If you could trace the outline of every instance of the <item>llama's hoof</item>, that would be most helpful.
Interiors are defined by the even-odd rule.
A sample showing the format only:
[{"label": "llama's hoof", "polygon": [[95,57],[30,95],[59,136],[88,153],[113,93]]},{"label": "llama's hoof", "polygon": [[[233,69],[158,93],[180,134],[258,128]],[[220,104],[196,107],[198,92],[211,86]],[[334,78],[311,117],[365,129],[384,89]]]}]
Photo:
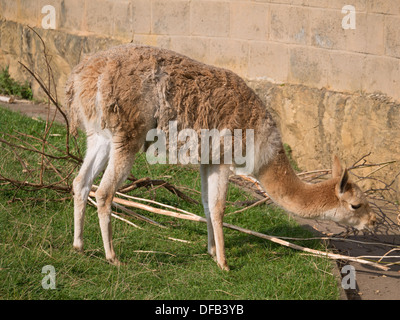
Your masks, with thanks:
[{"label": "llama's hoof", "polygon": [[114,259],[108,259],[107,261],[112,265],[119,267],[127,264],[124,264],[126,263],[121,262],[116,258],[112,258]]},{"label": "llama's hoof", "polygon": [[73,245],[73,249],[77,252],[79,253],[83,253],[84,251],[83,246]]},{"label": "llama's hoof", "polygon": [[226,262],[222,264],[218,263],[218,265],[222,270],[226,271],[230,271],[230,269]]}]

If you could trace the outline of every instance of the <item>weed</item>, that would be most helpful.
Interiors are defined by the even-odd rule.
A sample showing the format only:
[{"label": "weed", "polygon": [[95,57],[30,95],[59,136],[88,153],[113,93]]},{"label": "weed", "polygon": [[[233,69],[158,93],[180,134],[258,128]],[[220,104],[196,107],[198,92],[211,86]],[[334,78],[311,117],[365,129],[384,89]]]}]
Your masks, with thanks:
[{"label": "weed", "polygon": [[33,95],[32,90],[28,82],[26,81],[22,83],[12,78],[9,73],[9,66],[7,66],[1,70],[0,75],[0,94],[13,96],[24,99],[31,100],[33,99]]}]

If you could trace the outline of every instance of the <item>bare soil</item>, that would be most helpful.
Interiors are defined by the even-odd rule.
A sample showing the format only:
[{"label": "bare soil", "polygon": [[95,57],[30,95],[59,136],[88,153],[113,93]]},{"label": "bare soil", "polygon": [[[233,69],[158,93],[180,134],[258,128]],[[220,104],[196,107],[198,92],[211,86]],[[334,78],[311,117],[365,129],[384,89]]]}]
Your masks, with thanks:
[{"label": "bare soil", "polygon": [[[378,261],[384,255],[393,249],[387,256],[400,256],[400,225],[397,224],[397,215],[392,213],[387,213],[385,223],[378,226],[374,233],[367,234],[360,232],[356,235],[352,234],[344,238],[347,240],[353,240],[358,242],[338,240],[329,240],[329,245],[336,251],[341,254],[354,257],[369,256],[376,256],[377,258],[364,257],[363,259]],[[343,290],[344,294],[342,298],[353,300],[400,300],[400,265],[392,265],[388,271],[383,271],[374,267],[353,262],[345,261],[337,261],[338,273],[342,277],[348,274],[345,270],[341,273],[342,268],[346,265],[350,265],[355,268],[356,282],[356,289]],[[303,219],[298,217],[294,217],[301,225],[310,230],[319,237],[327,236],[334,237],[341,233],[340,239],[345,237],[341,234],[346,232],[346,228],[331,221],[309,220]],[[381,261],[387,263],[400,261],[400,258],[386,258]]]},{"label": "bare soil", "polygon": [[[341,274],[341,271],[344,266],[349,264],[355,268],[356,280],[356,288],[342,291],[342,299],[357,300],[400,300],[400,265],[396,265],[390,266],[390,271],[384,271],[368,266],[357,263],[344,261],[337,261],[337,275],[345,276],[347,273]],[[346,240],[354,240],[358,242],[329,239],[329,245],[336,251],[342,254],[355,257],[364,256],[375,256],[380,257],[386,254],[390,249],[396,249],[387,256],[394,255],[400,256],[400,226],[397,220],[397,214],[388,212],[385,224],[381,225],[374,234],[360,234],[347,236]],[[346,231],[346,228],[335,223],[328,221],[308,220],[293,216],[293,218],[306,228],[310,230],[317,236],[328,236],[333,237]],[[44,104],[38,104],[19,102],[11,104],[3,104],[1,105],[16,112],[20,112],[34,118],[46,119],[48,112],[48,106]],[[400,261],[400,259],[381,259],[387,263]],[[50,106],[50,120],[55,112],[55,107]],[[56,121],[60,122],[64,121],[61,115],[57,112]],[[370,258],[376,261],[380,258]],[[342,279],[338,279],[340,284]]]}]

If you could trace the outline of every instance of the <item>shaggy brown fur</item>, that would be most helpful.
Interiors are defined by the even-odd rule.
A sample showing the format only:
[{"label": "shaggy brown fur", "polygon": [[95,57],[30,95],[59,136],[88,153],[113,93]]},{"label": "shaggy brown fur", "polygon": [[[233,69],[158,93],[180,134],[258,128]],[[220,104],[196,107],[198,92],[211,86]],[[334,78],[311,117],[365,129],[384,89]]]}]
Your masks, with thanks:
[{"label": "shaggy brown fur", "polygon": [[[101,115],[101,129],[107,128],[116,133],[123,135],[125,140],[135,139],[135,132],[151,127],[157,127],[168,133],[169,121],[178,120],[178,130],[189,128],[196,130],[200,137],[200,129],[228,129],[233,130],[239,128],[254,129],[262,123],[269,122],[273,127],[275,124],[259,98],[245,83],[240,77],[228,70],[206,65],[170,51],[132,44],[119,46],[86,58],[74,68],[67,84],[66,99],[71,122],[71,132],[76,134],[76,130],[84,118],[90,121]],[[96,103],[96,96],[98,89],[102,98],[100,102]]]}]

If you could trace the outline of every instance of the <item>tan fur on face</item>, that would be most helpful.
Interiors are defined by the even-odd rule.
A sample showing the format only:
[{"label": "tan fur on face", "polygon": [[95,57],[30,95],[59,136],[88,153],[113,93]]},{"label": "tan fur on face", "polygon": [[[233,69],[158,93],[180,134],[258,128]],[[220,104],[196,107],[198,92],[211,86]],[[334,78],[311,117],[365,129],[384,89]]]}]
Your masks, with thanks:
[{"label": "tan fur on face", "polygon": [[[307,218],[314,218],[327,219],[347,224],[355,227],[359,229],[366,227],[372,228],[376,221],[375,214],[371,212],[368,202],[364,194],[357,185],[348,180],[347,171],[343,170],[337,157],[335,157],[332,171],[333,175],[331,179],[317,184],[310,184],[302,182],[293,171],[283,149],[283,147],[273,161],[261,168],[259,179],[269,196],[277,203],[287,210],[300,216]],[[354,210],[351,205],[361,206]]]}]

